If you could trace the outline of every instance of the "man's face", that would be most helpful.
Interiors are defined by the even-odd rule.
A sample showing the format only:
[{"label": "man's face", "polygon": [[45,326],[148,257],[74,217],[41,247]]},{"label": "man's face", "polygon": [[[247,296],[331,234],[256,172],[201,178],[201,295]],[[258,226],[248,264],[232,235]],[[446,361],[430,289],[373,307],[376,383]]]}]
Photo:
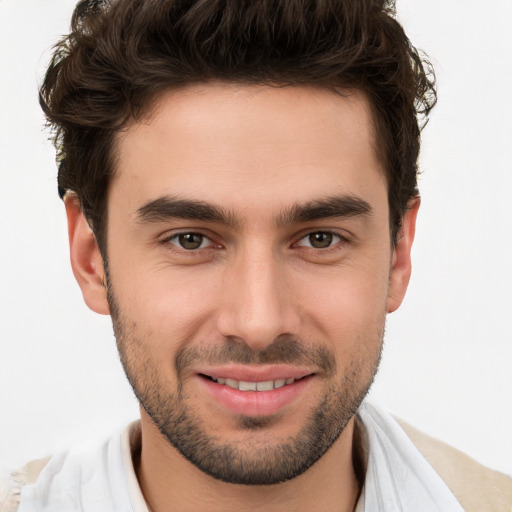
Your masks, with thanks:
[{"label": "man's face", "polygon": [[375,148],[370,108],[363,94],[353,93],[345,97],[313,88],[279,88],[215,84],[167,93],[159,99],[148,122],[134,125],[119,135],[117,171],[109,189],[107,239],[109,302],[120,353],[126,373],[144,409],[142,421],[153,421],[168,439],[189,461],[216,478],[236,483],[252,484],[273,483],[294,477],[309,468],[337,440],[370,387],[380,356],[386,311],[396,307],[389,304],[390,273],[395,261],[389,238],[387,184]]}]

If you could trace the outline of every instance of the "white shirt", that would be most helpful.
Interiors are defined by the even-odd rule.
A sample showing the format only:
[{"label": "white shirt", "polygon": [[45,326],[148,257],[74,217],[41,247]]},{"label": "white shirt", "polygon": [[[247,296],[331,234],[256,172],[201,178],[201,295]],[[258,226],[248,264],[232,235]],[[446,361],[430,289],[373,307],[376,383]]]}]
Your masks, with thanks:
[{"label": "white shirt", "polygon": [[[21,496],[18,512],[150,512],[141,492],[132,463],[132,450],[137,449],[138,422],[134,422],[99,447],[77,449],[52,457],[41,472],[35,483],[23,486],[20,478]],[[447,486],[422,455],[392,416],[374,405],[363,403],[358,412],[358,417],[365,430],[367,442],[367,464],[364,485],[355,512],[465,512]],[[0,512],[15,511],[0,506]]]},{"label": "white shirt", "polygon": [[364,402],[357,413],[365,428],[368,441],[368,456],[365,480],[360,499],[355,512],[396,512],[400,511],[429,512],[464,512],[458,501],[444,482],[414,445],[407,435],[393,417],[381,409]]}]

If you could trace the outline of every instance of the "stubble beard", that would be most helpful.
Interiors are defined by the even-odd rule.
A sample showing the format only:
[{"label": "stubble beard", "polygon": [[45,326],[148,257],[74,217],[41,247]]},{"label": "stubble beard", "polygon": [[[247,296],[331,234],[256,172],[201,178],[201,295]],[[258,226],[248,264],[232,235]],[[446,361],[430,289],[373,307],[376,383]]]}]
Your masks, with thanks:
[{"label": "stubble beard", "polygon": [[[222,347],[209,347],[208,351],[185,347],[176,357],[175,366],[179,384],[175,391],[169,390],[158,373],[157,366],[146,347],[150,346],[146,339],[135,332],[135,327],[129,328],[129,322],[122,314],[110,286],[108,286],[108,297],[113,325],[121,361],[126,375],[140,404],[151,418],[163,436],[189,461],[202,471],[216,479],[233,484],[252,485],[272,485],[292,479],[302,474],[324,455],[340,436],[368,392],[377,372],[381,356],[385,314],[378,333],[379,349],[363,351],[352,358],[349,366],[335,383],[336,363],[334,356],[323,347],[313,349],[307,348],[296,339],[281,337],[263,351],[256,353],[242,342],[226,339]],[[251,363],[298,363],[311,360],[323,368],[322,376],[334,382],[326,391],[321,402],[309,416],[300,431],[279,444],[265,443],[264,431],[280,418],[239,416],[237,427],[246,433],[243,442],[222,440],[208,431],[207,419],[200,418],[189,404],[180,375],[193,360],[227,362],[228,357],[230,362],[245,364]],[[375,347],[375,339],[368,346]]]}]

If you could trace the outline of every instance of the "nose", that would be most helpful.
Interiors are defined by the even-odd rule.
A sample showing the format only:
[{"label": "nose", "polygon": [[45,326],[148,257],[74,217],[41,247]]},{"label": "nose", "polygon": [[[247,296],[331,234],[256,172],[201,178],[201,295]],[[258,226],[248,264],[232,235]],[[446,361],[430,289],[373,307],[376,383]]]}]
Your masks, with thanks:
[{"label": "nose", "polygon": [[275,256],[270,248],[259,250],[247,250],[226,268],[223,281],[222,304],[218,318],[218,329],[221,336],[238,338],[256,350],[262,350],[274,341],[280,335],[297,335],[300,321],[300,313],[295,301],[292,284],[286,269],[286,262]]}]

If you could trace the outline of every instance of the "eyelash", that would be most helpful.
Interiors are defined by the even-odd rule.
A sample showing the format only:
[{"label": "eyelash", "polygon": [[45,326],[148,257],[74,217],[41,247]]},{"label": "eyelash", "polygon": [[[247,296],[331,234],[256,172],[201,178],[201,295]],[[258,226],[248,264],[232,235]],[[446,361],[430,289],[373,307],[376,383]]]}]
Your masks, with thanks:
[{"label": "eyelash", "polygon": [[[163,239],[161,242],[163,245],[170,244],[177,247],[177,250],[182,251],[189,253],[194,253],[198,252],[203,249],[207,249],[213,245],[215,245],[211,238],[207,235],[203,233],[194,231],[185,231],[183,232],[175,233]],[[179,238],[187,235],[196,236],[202,237],[201,246],[207,240],[210,242],[207,247],[200,247],[193,249],[188,249],[184,247],[179,245]],[[172,241],[176,239],[176,243]]]},{"label": "eyelash", "polygon": [[[184,232],[175,233],[161,240],[161,244],[165,245],[169,244],[175,246],[177,251],[184,252],[191,254],[197,253],[203,250],[207,250],[213,246],[221,247],[221,244],[215,244],[211,237],[203,233],[196,231],[182,231]],[[297,241],[292,244],[292,247],[300,247],[317,252],[327,252],[335,248],[340,244],[348,243],[350,241],[347,238],[336,232],[325,230],[319,230],[315,231],[310,231],[300,237]],[[315,235],[325,235],[333,237],[331,243],[326,247],[314,247],[310,245],[305,245],[301,244],[302,241],[307,240],[311,241],[311,237]],[[192,249],[188,249],[182,246],[179,242],[179,238],[187,235],[193,236],[195,235],[202,238],[200,246]],[[211,242],[205,247],[201,247],[205,241]]]},{"label": "eyelash", "polygon": [[[294,244],[300,247],[306,247],[313,250],[320,251],[324,252],[334,248],[339,244],[347,241],[347,239],[337,233],[330,231],[324,231],[320,230],[316,231],[310,232],[300,238],[299,241]],[[305,240],[309,240],[310,244],[312,242],[311,238],[315,235],[321,235],[331,237],[330,244],[326,247],[314,247],[311,245],[301,245],[301,242]]]}]

